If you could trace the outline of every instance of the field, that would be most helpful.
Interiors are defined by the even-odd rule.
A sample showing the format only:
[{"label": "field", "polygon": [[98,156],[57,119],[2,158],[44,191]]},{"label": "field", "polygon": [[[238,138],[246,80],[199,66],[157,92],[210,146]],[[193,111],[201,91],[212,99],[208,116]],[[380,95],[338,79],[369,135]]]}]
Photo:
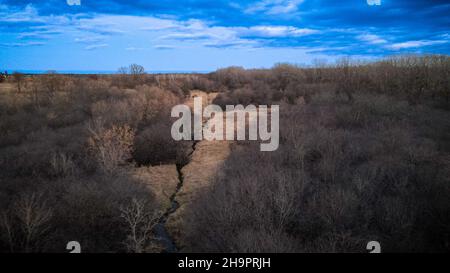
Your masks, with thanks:
[{"label": "field", "polygon": [[[123,73],[107,75],[66,75],[51,73],[40,75],[14,75],[0,81],[0,248],[0,252],[65,252],[67,242],[75,240],[81,243],[84,252],[366,252],[367,241],[380,241],[385,252],[445,252],[450,250],[450,58],[446,56],[402,56],[371,63],[354,62],[344,58],[335,65],[308,67],[279,64],[270,69],[245,70],[239,67],[224,68],[208,74],[169,74]],[[192,105],[193,97],[203,96],[205,104],[230,105],[280,105],[280,147],[275,152],[261,152],[256,141],[174,141],[170,133],[173,120],[170,114],[172,107],[178,104]]]}]

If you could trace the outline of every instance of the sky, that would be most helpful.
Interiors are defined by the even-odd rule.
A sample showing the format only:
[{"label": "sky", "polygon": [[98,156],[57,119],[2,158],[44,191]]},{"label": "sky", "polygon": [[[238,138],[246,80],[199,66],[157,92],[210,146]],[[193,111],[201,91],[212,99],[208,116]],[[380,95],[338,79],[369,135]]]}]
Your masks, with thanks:
[{"label": "sky", "polygon": [[198,0],[51,0],[44,1],[22,0],[0,0],[0,70],[115,71],[120,67],[135,63],[142,65],[149,71],[209,71],[233,65],[248,68],[266,68],[281,62],[300,64],[312,64],[316,62],[332,62],[346,55],[356,59],[377,59],[385,56],[416,53],[439,54],[450,54],[450,1],[428,0],[251,0],[244,1]]}]

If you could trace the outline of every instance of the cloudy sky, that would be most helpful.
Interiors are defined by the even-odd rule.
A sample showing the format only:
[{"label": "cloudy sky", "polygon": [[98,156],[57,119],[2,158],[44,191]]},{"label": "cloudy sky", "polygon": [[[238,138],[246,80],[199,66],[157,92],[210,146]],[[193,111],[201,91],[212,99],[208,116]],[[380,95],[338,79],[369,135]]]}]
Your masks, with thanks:
[{"label": "cloudy sky", "polygon": [[269,67],[278,62],[308,64],[318,59],[331,61],[342,56],[353,56],[357,58],[376,58],[388,55],[408,53],[450,53],[450,0],[382,0],[380,5],[368,4],[377,0],[252,0],[248,1],[196,0],[76,0],[0,0],[0,69],[19,70],[115,70],[119,67],[133,63],[142,64],[149,71],[209,71],[221,67],[236,65],[247,67]]}]

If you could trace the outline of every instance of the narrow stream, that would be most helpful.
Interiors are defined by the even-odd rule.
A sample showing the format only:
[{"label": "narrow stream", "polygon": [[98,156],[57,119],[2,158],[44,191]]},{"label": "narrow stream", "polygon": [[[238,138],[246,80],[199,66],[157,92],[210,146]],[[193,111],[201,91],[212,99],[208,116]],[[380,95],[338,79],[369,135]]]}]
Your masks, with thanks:
[{"label": "narrow stream", "polygon": [[[179,204],[176,200],[177,195],[183,186],[183,177],[182,168],[190,162],[183,164],[177,164],[178,180],[179,180],[175,191],[170,198],[170,207],[166,211],[160,218],[154,229],[155,234],[159,242],[163,247],[162,253],[175,253],[179,251],[179,249],[173,237],[169,233],[166,226],[167,221],[171,214],[173,214],[179,208]],[[192,145],[191,152],[188,154],[189,162],[196,149],[196,144],[201,141],[195,140]],[[203,127],[207,125],[208,120],[203,120]]]},{"label": "narrow stream", "polygon": [[[175,253],[179,250],[174,239],[172,237],[167,230],[166,223],[170,215],[174,213],[179,207],[179,203],[175,200],[178,193],[181,189],[183,185],[183,177],[182,168],[189,163],[184,164],[177,164],[178,179],[178,183],[175,192],[171,195],[170,200],[170,206],[160,218],[154,229],[155,234],[159,242],[163,247],[162,253]],[[188,155],[189,159],[195,151],[198,141],[194,141],[192,147],[192,151]]]}]

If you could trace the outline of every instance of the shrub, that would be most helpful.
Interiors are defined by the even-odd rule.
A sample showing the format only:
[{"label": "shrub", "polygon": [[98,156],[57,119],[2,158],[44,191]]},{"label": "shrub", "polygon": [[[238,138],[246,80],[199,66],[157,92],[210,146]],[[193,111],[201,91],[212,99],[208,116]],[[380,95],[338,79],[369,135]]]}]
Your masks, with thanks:
[{"label": "shrub", "polygon": [[18,72],[14,72],[12,76],[13,76],[13,80],[14,80],[17,86],[17,92],[20,93],[21,93],[22,89],[22,85],[24,80],[24,75],[22,73]]},{"label": "shrub", "polygon": [[102,171],[108,174],[112,174],[117,171],[117,168],[127,163],[131,158],[132,147],[134,139],[134,132],[128,125],[118,126],[113,125],[111,128],[104,128],[100,121],[96,121],[90,126],[89,130],[92,135],[88,141],[88,150],[91,155],[96,161],[101,171]]},{"label": "shrub", "polygon": [[[368,118],[362,126],[336,126],[335,116],[349,104],[332,97],[328,101],[314,102],[302,107],[283,105],[281,115],[280,147],[276,152],[266,154],[258,152],[258,145],[246,145],[235,151],[226,162],[222,172],[218,174],[210,189],[206,189],[189,209],[188,221],[185,225],[190,251],[229,252],[365,252],[365,244],[371,240],[381,241],[385,252],[446,251],[449,238],[443,227],[449,224],[450,218],[445,216],[450,205],[441,198],[450,192],[450,188],[444,177],[448,175],[448,163],[439,159],[437,147],[433,142],[417,136],[416,128],[405,122],[407,111],[414,112],[413,107],[391,98],[377,97],[378,101],[360,94],[356,96],[352,104],[363,103],[359,111]],[[348,120],[341,116],[340,124],[354,124]],[[414,115],[428,115],[420,111]],[[436,237],[435,230],[441,232]]]},{"label": "shrub", "polygon": [[154,165],[174,163],[184,165],[187,160],[187,156],[190,147],[188,143],[174,141],[171,135],[171,125],[170,120],[162,120],[147,127],[142,131],[137,134],[134,142],[133,159],[140,165]]}]

